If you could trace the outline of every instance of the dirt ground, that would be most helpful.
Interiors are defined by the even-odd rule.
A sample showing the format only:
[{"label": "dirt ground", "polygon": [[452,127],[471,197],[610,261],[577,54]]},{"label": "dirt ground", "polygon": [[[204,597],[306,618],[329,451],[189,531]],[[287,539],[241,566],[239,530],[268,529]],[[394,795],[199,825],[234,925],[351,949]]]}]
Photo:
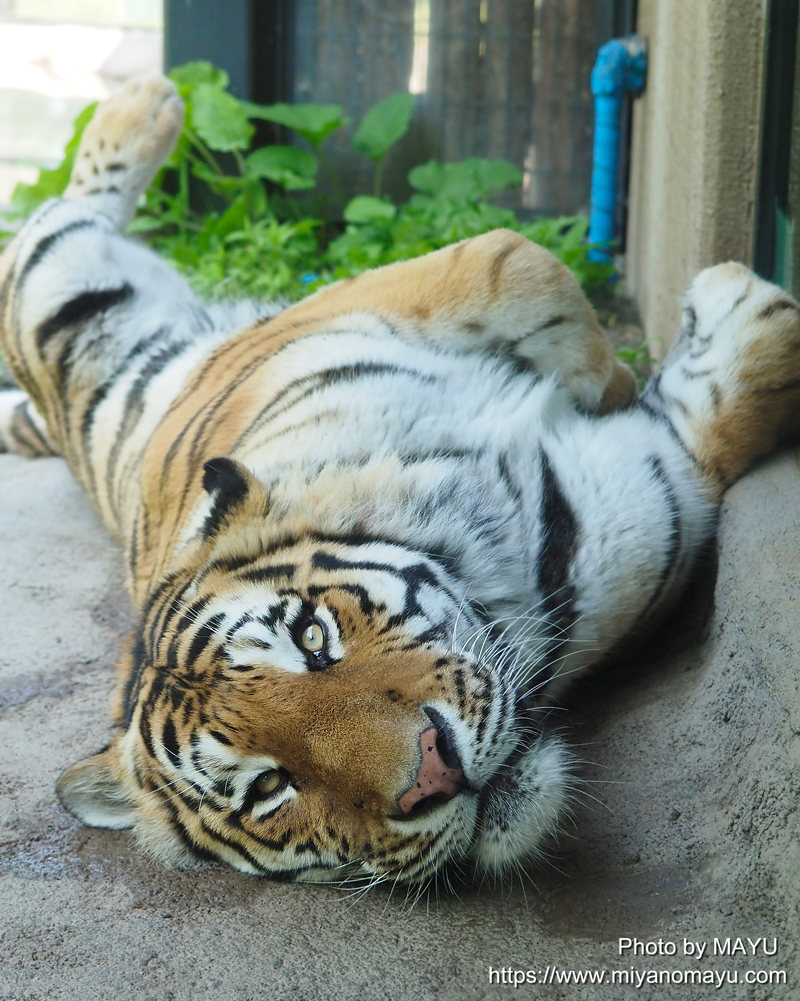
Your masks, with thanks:
[{"label": "dirt ground", "polygon": [[[130,618],[117,550],[61,461],[0,456],[0,560],[0,998],[27,1001],[100,998],[209,1001],[352,999],[481,999],[498,997],[624,999],[790,999],[800,997],[800,845],[796,797],[800,743],[800,451],[774,458],[729,493],[721,519],[716,592],[712,565],[657,641],[626,664],[603,672],[574,691],[563,722],[584,761],[573,820],[548,863],[510,886],[471,888],[410,906],[403,894],[376,891],[363,899],[332,888],[284,886],[218,868],[171,873],[135,852],[126,833],[83,829],[60,809],[54,784],[62,768],[103,745],[110,734],[106,718],[116,648]],[[605,971],[605,984],[577,987],[557,982],[570,971]],[[746,973],[756,978],[785,970],[787,985],[746,986]],[[551,977],[553,983],[510,985],[515,973]],[[721,976],[724,986],[683,983],[688,976]],[[620,938],[637,941],[654,955],[620,949]],[[692,942],[708,945],[704,958],[686,954]],[[714,941],[731,949],[731,955],[713,955]],[[636,982],[654,971],[662,985]],[[612,971],[632,982],[611,984]]]}]

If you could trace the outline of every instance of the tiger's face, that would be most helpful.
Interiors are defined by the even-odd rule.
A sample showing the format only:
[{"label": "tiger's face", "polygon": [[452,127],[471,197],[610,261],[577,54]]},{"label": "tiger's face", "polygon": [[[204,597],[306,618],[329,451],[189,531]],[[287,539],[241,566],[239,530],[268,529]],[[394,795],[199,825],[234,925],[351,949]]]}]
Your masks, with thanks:
[{"label": "tiger's face", "polygon": [[[463,587],[437,560],[381,540],[344,541],[307,534],[265,538],[257,516],[260,504],[251,485],[237,487],[239,499],[209,513],[201,560],[164,580],[144,610],[125,668],[122,713],[126,728],[103,753],[69,768],[60,781],[61,800],[80,820],[100,827],[133,827],[146,850],[169,864],[189,864],[198,859],[220,859],[243,871],[285,879],[343,880],[356,875],[376,880],[424,881],[449,861],[468,858],[480,870],[500,873],[533,852],[558,823],[568,784],[566,753],[557,739],[542,737],[525,699],[508,678],[497,644],[486,644],[487,626],[464,599]],[[239,475],[232,462],[225,474]]]}]

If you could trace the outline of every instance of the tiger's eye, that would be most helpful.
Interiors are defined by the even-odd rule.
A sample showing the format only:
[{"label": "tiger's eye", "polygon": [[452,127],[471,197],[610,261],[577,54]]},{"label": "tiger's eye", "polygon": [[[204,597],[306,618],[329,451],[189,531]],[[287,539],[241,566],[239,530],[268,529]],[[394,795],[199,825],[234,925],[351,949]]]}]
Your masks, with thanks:
[{"label": "tiger's eye", "polygon": [[318,653],[323,649],[325,642],[325,633],[321,625],[315,621],[311,621],[299,634],[299,641],[301,646],[307,651],[313,653]]},{"label": "tiger's eye", "polygon": [[254,785],[255,789],[262,795],[269,795],[277,791],[282,784],[284,780],[280,771],[276,770],[270,770],[263,773],[255,780]]}]

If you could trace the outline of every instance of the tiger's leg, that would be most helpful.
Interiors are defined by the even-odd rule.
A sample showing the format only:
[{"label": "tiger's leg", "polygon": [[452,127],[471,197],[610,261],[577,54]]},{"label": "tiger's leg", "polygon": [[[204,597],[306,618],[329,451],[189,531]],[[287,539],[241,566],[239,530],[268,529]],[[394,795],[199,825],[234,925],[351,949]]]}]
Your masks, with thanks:
[{"label": "tiger's leg", "polygon": [[67,459],[74,473],[92,495],[111,530],[119,535],[132,516],[121,508],[137,504],[139,492],[133,487],[143,446],[193,367],[225,337],[179,275],[149,250],[123,237],[118,228],[126,224],[143,190],[176,140],[184,110],[171,83],[160,78],[129,84],[98,109],[81,142],[73,174],[64,198],[46,203],[30,218],[0,260],[0,342],[17,380],[44,419],[51,446]]},{"label": "tiger's leg", "polygon": [[584,411],[604,413],[622,408],[636,397],[636,383],[631,371],[614,356],[610,343],[571,271],[546,250],[510,230],[496,230],[410,261],[393,264],[338,283],[286,311],[299,321],[313,321],[316,315],[351,315],[361,311],[379,314],[402,336],[422,340],[445,350],[494,352],[508,356],[544,375],[554,375]]},{"label": "tiger's leg", "polygon": [[740,264],[725,264],[703,271],[686,292],[683,328],[659,375],[652,379],[637,406],[599,420],[576,419],[567,434],[557,427],[542,434],[543,457],[529,459],[530,481],[542,480],[541,494],[533,493],[543,546],[535,552],[542,606],[554,636],[552,663],[541,675],[549,694],[556,694],[574,672],[588,666],[630,632],[647,634],[680,595],[704,544],[713,536],[719,503],[725,489],[742,476],[753,462],[772,451],[782,439],[800,435],[800,306],[782,290],[761,280]]},{"label": "tiger's leg", "polygon": [[0,390],[0,453],[8,452],[32,458],[57,455],[58,451],[49,433],[45,422],[33,404],[29,396],[23,391],[12,389]]},{"label": "tiger's leg", "polygon": [[782,440],[800,435],[800,305],[780,288],[762,280],[741,264],[730,262],[701,271],[685,294],[682,328],[658,375],[648,383],[640,405],[668,424],[696,462],[710,495],[718,500],[726,488],[740,478],[755,461],[771,452]]}]

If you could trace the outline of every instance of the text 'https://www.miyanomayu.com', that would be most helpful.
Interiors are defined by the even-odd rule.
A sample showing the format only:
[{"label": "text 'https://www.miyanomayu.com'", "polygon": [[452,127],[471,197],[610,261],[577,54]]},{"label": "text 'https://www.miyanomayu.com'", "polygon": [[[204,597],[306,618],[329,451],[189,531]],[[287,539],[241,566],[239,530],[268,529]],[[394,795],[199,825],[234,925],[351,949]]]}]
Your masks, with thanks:
[{"label": "text 'https://www.miyanomayu.com'", "polygon": [[[639,989],[662,985],[703,985],[718,989],[728,985],[787,985],[786,970],[768,967],[770,957],[778,957],[779,939],[760,937],[744,937],[713,938],[707,941],[686,939],[675,941],[661,938],[650,940],[626,937],[619,938],[615,958],[620,962],[630,961],[630,965],[614,969],[569,969],[550,964],[536,968],[498,967],[488,966],[488,980],[490,984],[518,988],[524,985],[608,985]],[[707,965],[714,958],[719,965]]]}]

